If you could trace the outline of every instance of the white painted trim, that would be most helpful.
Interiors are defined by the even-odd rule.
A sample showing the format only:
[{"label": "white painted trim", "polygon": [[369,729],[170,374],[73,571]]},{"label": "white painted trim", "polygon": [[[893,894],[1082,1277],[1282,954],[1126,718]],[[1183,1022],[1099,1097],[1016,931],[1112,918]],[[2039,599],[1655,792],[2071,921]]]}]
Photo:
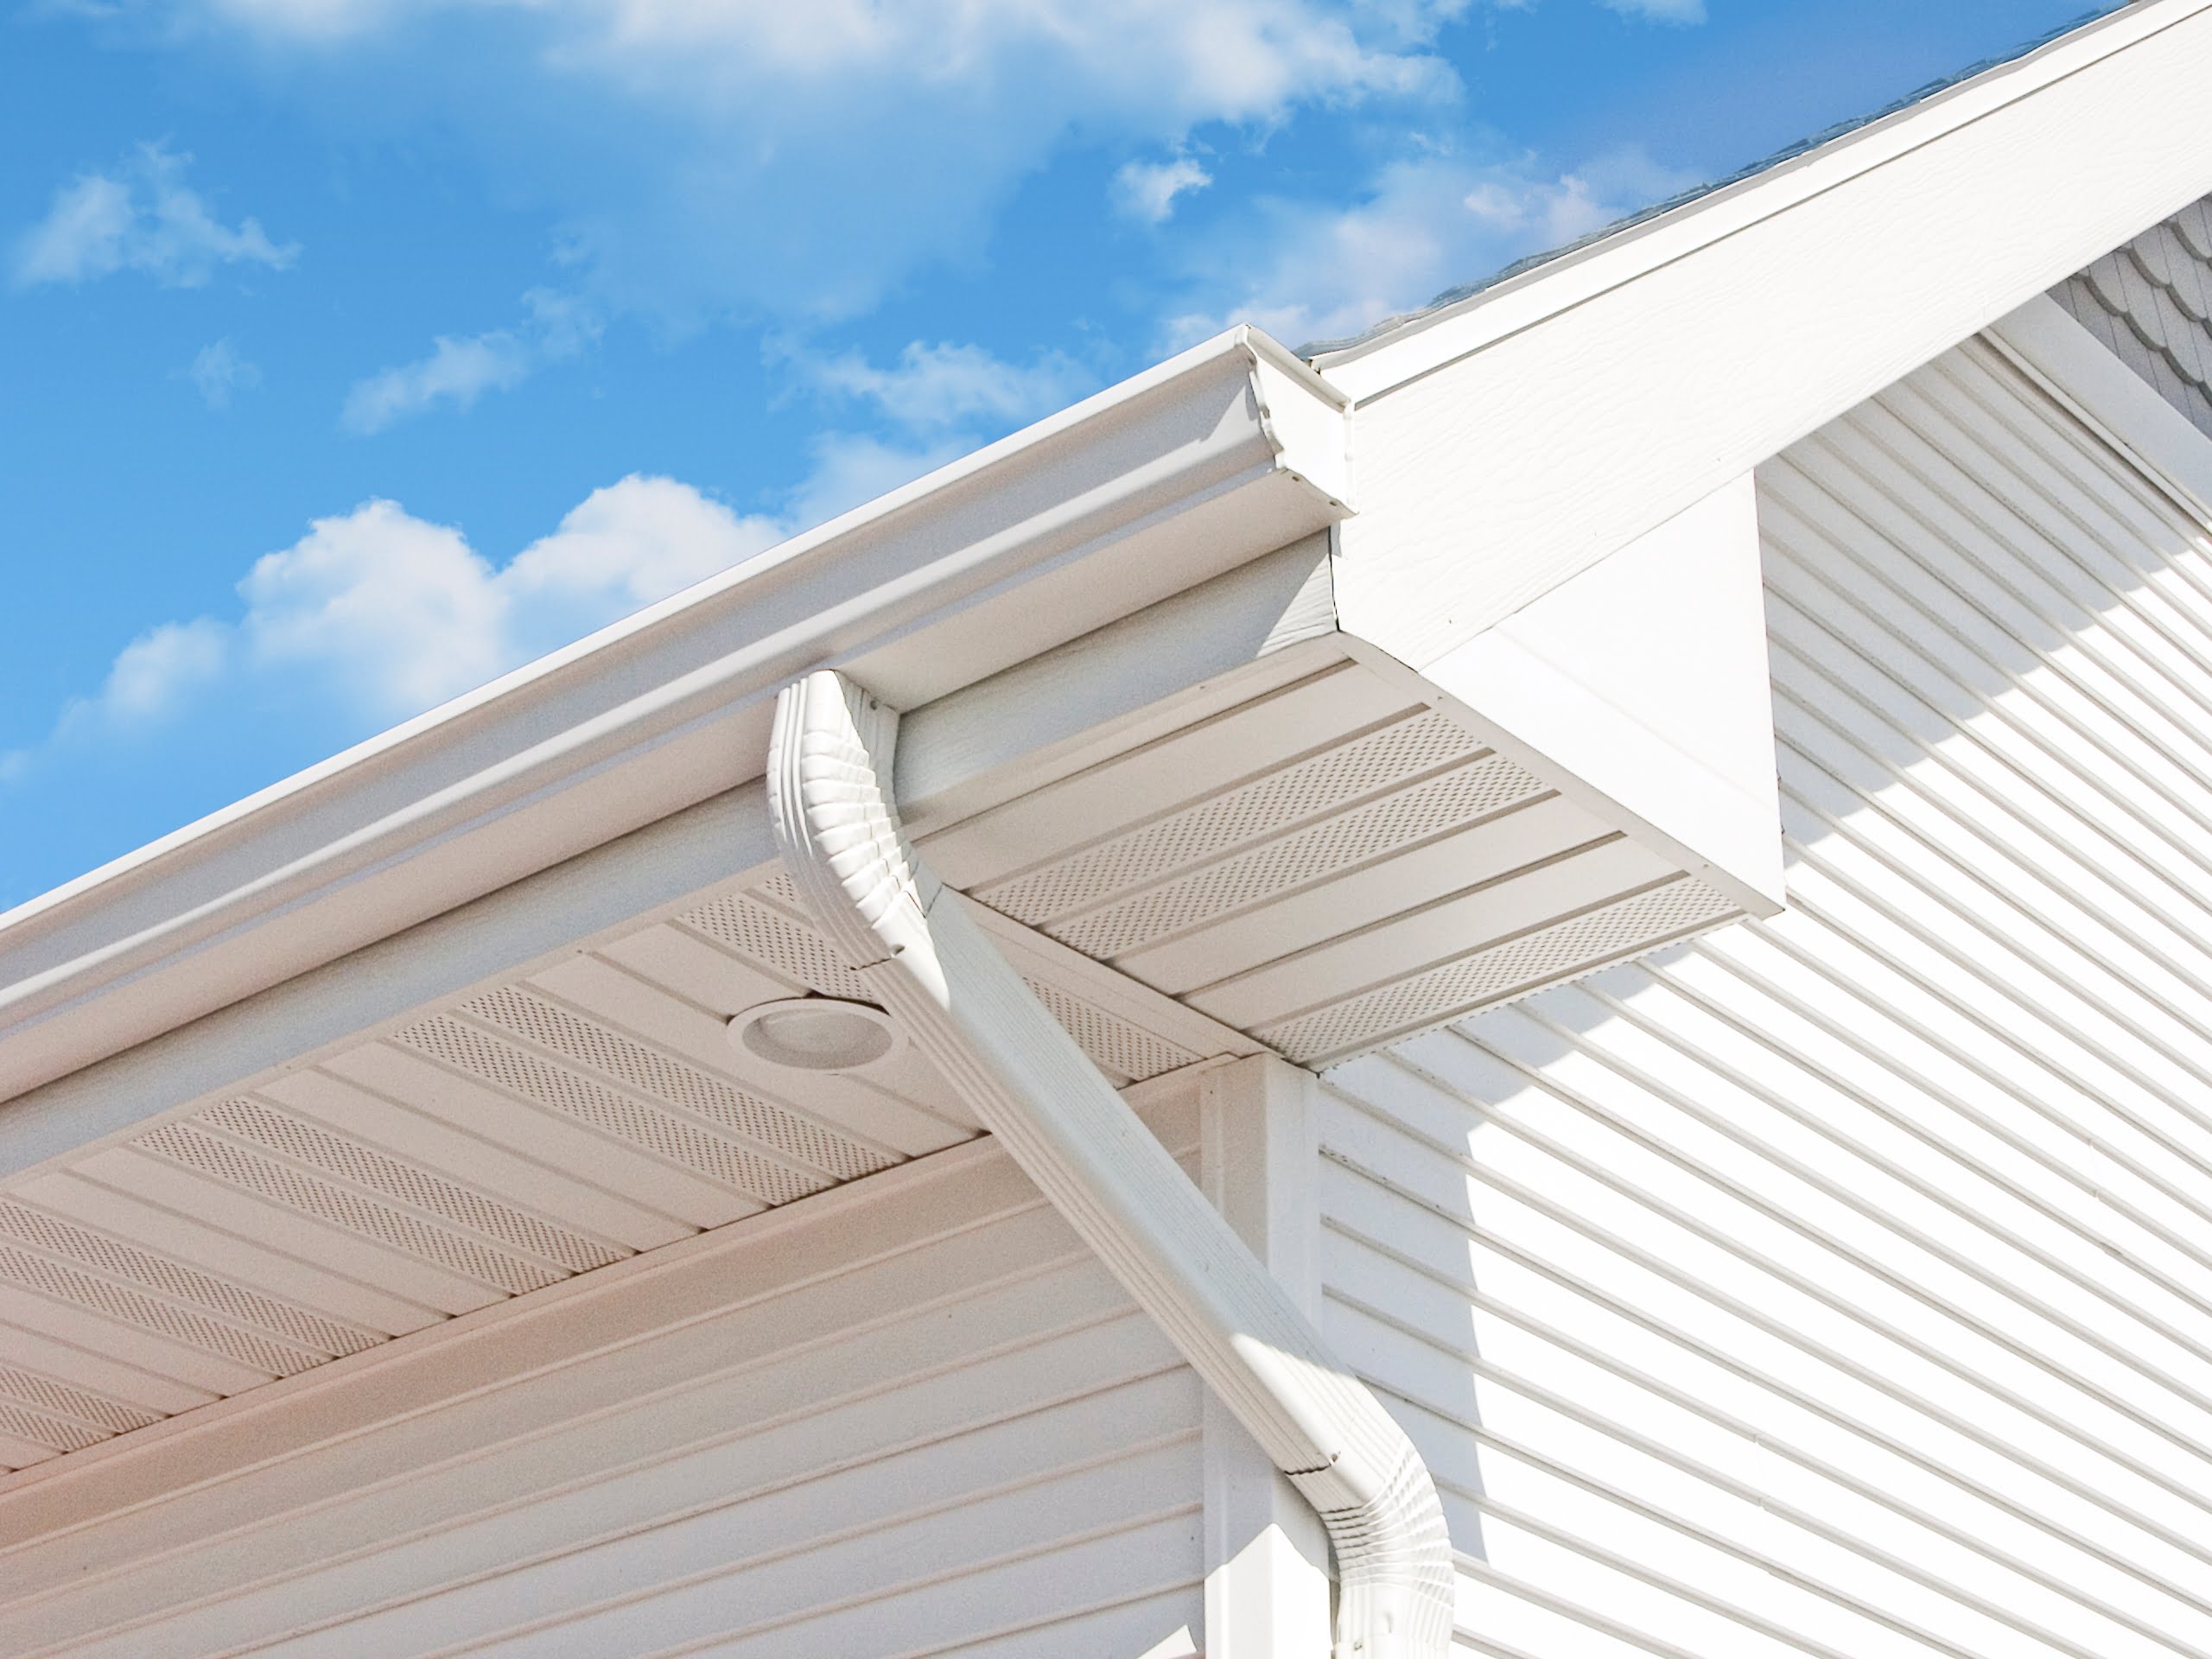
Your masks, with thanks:
[{"label": "white painted trim", "polygon": [[[1327,1539],[1313,1510],[1216,1395],[1207,1395],[1204,1421],[1205,1530],[1205,1653],[1212,1659],[1327,1659],[1330,1623]],[[1316,1079],[1273,1056],[1260,1056],[1214,1068],[1197,1077],[1201,1181],[1206,1196],[1310,1320],[1320,1318]]]},{"label": "white painted trim", "polygon": [[[1874,122],[1443,307],[1422,312],[1347,346],[1317,352],[1312,361],[1337,386],[1360,403],[1698,251],[1838,187],[1853,182],[2112,56],[2129,50],[2207,10],[2212,0],[2164,0],[2126,5]],[[1941,273],[1950,283],[1962,275],[1954,269]]]},{"label": "white painted trim", "polygon": [[917,860],[900,828],[891,779],[898,715],[839,674],[810,673],[779,695],[768,774],[772,810],[785,867],[819,927],[878,993],[915,1043],[1319,1514],[1338,1556],[1339,1659],[1440,1659],[1451,1643],[1453,1583],[1448,1536],[1433,1481],[1406,1434],[1328,1349],[1303,1313],[1033,996],[954,894]]}]

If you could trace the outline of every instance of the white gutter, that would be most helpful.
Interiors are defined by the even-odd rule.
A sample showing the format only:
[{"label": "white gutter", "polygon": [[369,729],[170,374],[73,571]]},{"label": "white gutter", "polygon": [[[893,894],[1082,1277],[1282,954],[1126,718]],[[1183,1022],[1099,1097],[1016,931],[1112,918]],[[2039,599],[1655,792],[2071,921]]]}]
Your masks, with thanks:
[{"label": "white gutter", "polygon": [[898,716],[836,671],[820,670],[779,694],[766,779],[779,850],[817,923],[878,993],[900,1026],[1316,1510],[1328,1530],[1338,1567],[1337,1659],[1441,1659],[1450,1646],[1455,1572],[1433,1481],[1405,1433],[1327,1347],[1290,1298],[1041,1005],[953,896],[918,860],[903,834],[891,779]]},{"label": "white gutter", "polygon": [[0,1102],[111,1056],[757,778],[772,696],[794,675],[822,664],[846,668],[912,709],[946,696],[1325,528],[1350,512],[1344,397],[1278,343],[1241,326],[531,664],[0,917]]}]

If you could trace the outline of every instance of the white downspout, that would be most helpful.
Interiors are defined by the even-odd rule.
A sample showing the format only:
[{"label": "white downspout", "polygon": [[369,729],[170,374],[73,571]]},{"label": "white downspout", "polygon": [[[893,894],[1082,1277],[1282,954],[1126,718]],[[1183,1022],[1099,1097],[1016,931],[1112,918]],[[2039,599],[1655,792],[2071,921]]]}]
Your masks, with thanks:
[{"label": "white downspout", "polygon": [[891,781],[898,716],[836,672],[823,670],[785,688],[779,696],[766,779],[776,835],[787,870],[817,923],[870,984],[906,1032],[1316,1510],[1328,1530],[1338,1568],[1336,1659],[1443,1659],[1452,1635],[1454,1575],[1445,1522],[1431,1477],[1403,1432],[1327,1347],[1293,1301],[1025,985],[1014,969],[913,852],[902,832]]}]

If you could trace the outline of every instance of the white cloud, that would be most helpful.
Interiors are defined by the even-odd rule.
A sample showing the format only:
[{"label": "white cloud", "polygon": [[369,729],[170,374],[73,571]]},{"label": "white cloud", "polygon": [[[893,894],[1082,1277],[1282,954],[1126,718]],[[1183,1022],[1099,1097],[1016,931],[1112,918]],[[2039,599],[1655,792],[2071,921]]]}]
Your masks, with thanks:
[{"label": "white cloud", "polygon": [[905,347],[893,367],[878,368],[854,353],[827,359],[793,358],[815,389],[831,396],[867,401],[894,425],[912,432],[981,428],[1007,431],[1064,406],[1096,385],[1096,377],[1062,353],[1046,353],[1027,365],[1011,364],[974,345],[914,341]]},{"label": "white cloud", "polygon": [[1027,365],[1010,363],[974,345],[913,341],[887,366],[878,366],[855,352],[826,358],[785,347],[771,354],[794,372],[803,387],[831,405],[861,404],[875,421],[875,431],[830,429],[810,442],[810,474],[791,493],[787,516],[796,526],[821,523],[1077,400],[1096,388],[1099,377],[1063,353],[1044,353]]},{"label": "white cloud", "polygon": [[1165,162],[1131,162],[1124,164],[1114,175],[1111,194],[1115,206],[1123,215],[1150,224],[1162,224],[1172,215],[1178,195],[1203,189],[1213,182],[1212,176],[1198,162],[1184,156]]},{"label": "white cloud", "polygon": [[[775,512],[743,515],[671,477],[633,474],[590,493],[550,532],[498,564],[455,527],[424,520],[382,499],[314,522],[296,543],[258,558],[237,586],[243,610],[232,621],[206,618],[156,626],[118,653],[99,694],[69,704],[45,747],[117,739],[222,707],[329,708],[352,721],[403,719],[736,563],[1088,391],[1095,377],[1057,353],[1014,365],[969,345],[915,343],[882,368],[855,354],[819,359],[786,353],[804,389],[835,404],[861,404],[880,419],[877,431],[828,430],[812,443],[813,467]],[[0,783],[20,782],[43,748],[0,753]]]},{"label": "white cloud", "polygon": [[227,228],[214,215],[205,199],[181,181],[190,157],[148,143],[111,172],[86,173],[56,192],[47,217],[19,236],[15,246],[14,280],[21,288],[48,283],[79,283],[128,270],[145,273],[167,286],[202,285],[219,265],[244,263],[283,270],[296,259],[297,245],[275,244],[251,216]]},{"label": "white cloud", "polygon": [[815,525],[899,487],[955,459],[975,446],[965,435],[884,436],[851,432],[830,432],[817,437],[808,447],[812,463],[809,475],[790,499],[790,517],[795,526]]},{"label": "white cloud", "polygon": [[227,664],[230,643],[228,631],[213,619],[203,618],[188,622],[163,624],[144,634],[117,655],[97,702],[114,719],[137,723],[156,720],[173,711],[181,697],[218,677]]},{"label": "white cloud", "polygon": [[317,520],[300,542],[258,559],[238,588],[248,605],[239,636],[256,664],[311,668],[334,681],[348,702],[392,715],[418,709],[493,677],[510,658],[504,629],[505,605],[494,569],[470,548],[459,530],[416,519],[388,500],[371,500],[346,515]]},{"label": "white cloud", "polygon": [[1354,205],[1275,201],[1262,205],[1258,225],[1226,227],[1211,264],[1197,273],[1194,306],[1170,322],[1166,344],[1189,343],[1240,319],[1255,321],[1292,345],[1355,334],[1386,317],[1425,303],[1440,291],[1480,278],[1524,256],[1569,243],[1693,183],[1695,178],[1662,168],[1637,149],[1619,150],[1563,172],[1546,169],[1529,156],[1487,158],[1439,149],[1384,166]]},{"label": "white cloud", "polygon": [[[118,652],[99,693],[66,707],[47,746],[118,739],[276,690],[283,703],[319,699],[355,719],[392,721],[420,711],[753,555],[789,533],[785,520],[741,515],[670,478],[632,475],[593,493],[549,533],[499,567],[474,550],[458,529],[419,519],[389,500],[370,500],[349,512],[316,520],[296,543],[257,559],[238,586],[244,613],[232,622],[208,618],[157,626]],[[40,752],[22,749],[0,756],[0,783],[21,779]]]},{"label": "white cloud", "polygon": [[783,538],[781,522],[745,517],[672,480],[634,474],[592,493],[556,529],[498,568],[471,547],[460,530],[416,518],[390,501],[372,500],[347,514],[316,521],[299,543],[259,559],[238,588],[247,606],[237,638],[257,667],[305,670],[333,684],[352,706],[390,718],[420,710],[734,563]]},{"label": "white cloud", "polygon": [[825,0],[801,8],[761,0],[212,0],[201,9],[274,41],[315,41],[399,29],[436,14],[529,12],[540,22],[548,59],[563,71],[595,71],[628,86],[726,106],[741,99],[813,95],[836,83],[870,79],[998,92],[1021,72],[1088,91],[1078,121],[1094,106],[1181,110],[1186,119],[1268,119],[1300,98],[1427,86],[1449,72],[1420,51],[1440,22],[1464,13],[1468,0],[1397,0],[1341,6],[1309,0],[913,0],[892,7],[865,0]]},{"label": "white cloud", "polygon": [[232,664],[233,629],[213,618],[160,624],[135,639],[117,654],[97,695],[71,699],[64,707],[43,747],[0,751],[0,785],[13,785],[26,777],[42,753],[70,741],[96,741],[143,731],[172,720],[190,707],[204,690],[221,680]]},{"label": "white cloud", "polygon": [[1607,8],[1623,15],[1662,22],[1685,25],[1700,24],[1707,21],[1704,0],[1600,0]]},{"label": "white cloud", "polygon": [[534,365],[525,343],[508,331],[465,337],[436,336],[430,354],[415,362],[385,369],[353,385],[344,401],[341,420],[348,430],[365,435],[379,432],[397,421],[444,402],[466,410],[486,390],[506,390],[520,383]]},{"label": "white cloud", "polygon": [[534,289],[523,296],[530,315],[521,327],[466,337],[437,336],[428,356],[411,363],[385,369],[356,383],[348,391],[341,410],[341,423],[349,431],[365,435],[379,432],[398,421],[445,403],[466,410],[487,391],[508,391],[543,366],[575,356],[598,338],[601,327],[595,315],[575,298]]},{"label": "white cloud", "polygon": [[[769,0],[151,0],[249,33],[292,73],[286,84],[305,100],[326,83],[354,122],[386,122],[408,138],[429,124],[473,145],[502,198],[547,213],[585,291],[607,311],[639,310],[675,327],[730,315],[788,321],[836,319],[864,312],[918,268],[973,262],[1001,206],[1071,142],[1138,151],[1179,151],[1196,126],[1219,122],[1262,130],[1306,107],[1376,99],[1448,100],[1459,85],[1433,40],[1472,0],[828,0],[799,7]],[[390,61],[417,49],[438,54],[438,72],[413,79],[387,108],[363,111],[342,69],[365,37]]]},{"label": "white cloud", "polygon": [[200,349],[186,372],[208,408],[219,410],[228,407],[236,391],[258,386],[261,378],[258,366],[239,356],[232,340],[226,337]]},{"label": "white cloud", "polygon": [[797,527],[788,515],[740,515],[690,486],[667,477],[632,474],[593,493],[565,516],[556,531],[524,549],[498,576],[507,606],[507,633],[514,651],[536,655],[725,569],[784,539]]}]

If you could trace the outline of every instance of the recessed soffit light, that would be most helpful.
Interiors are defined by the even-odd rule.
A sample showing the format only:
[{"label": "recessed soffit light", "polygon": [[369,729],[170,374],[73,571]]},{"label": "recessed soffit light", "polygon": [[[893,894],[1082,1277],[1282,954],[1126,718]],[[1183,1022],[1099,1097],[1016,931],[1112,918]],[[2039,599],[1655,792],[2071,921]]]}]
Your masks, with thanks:
[{"label": "recessed soffit light", "polygon": [[861,1068],[888,1058],[900,1044],[900,1035],[887,1013],[873,1005],[832,998],[811,996],[774,1001],[745,1010],[728,1022],[729,1039],[742,1052],[776,1066],[817,1072],[839,1072]]}]

